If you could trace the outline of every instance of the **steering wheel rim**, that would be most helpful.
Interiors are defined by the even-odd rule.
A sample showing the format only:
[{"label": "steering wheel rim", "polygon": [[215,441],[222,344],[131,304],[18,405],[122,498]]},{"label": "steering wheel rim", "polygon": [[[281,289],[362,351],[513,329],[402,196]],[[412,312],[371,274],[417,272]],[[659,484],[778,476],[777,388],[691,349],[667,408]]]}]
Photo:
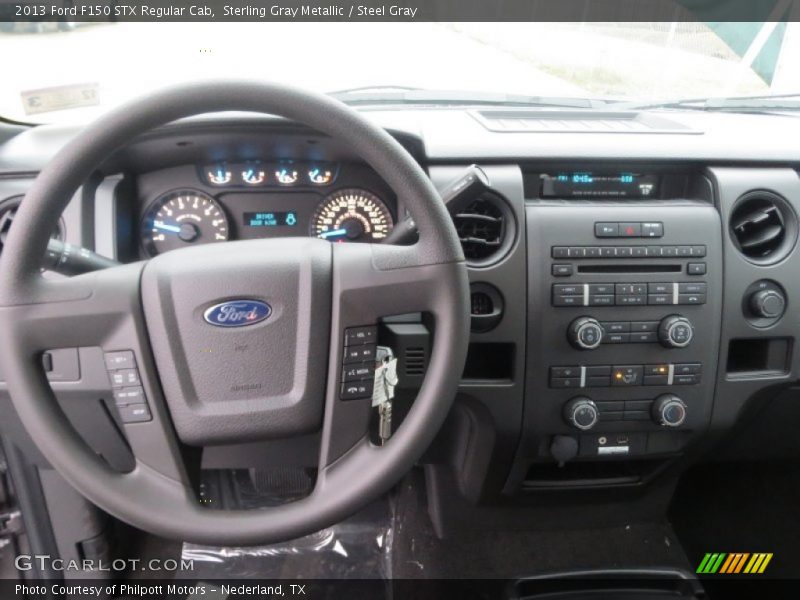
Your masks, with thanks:
[{"label": "steering wheel rim", "polygon": [[[0,343],[5,350],[0,358],[14,405],[26,429],[50,463],[79,491],[104,510],[141,529],[180,540],[227,545],[277,542],[307,534],[339,521],[389,489],[423,453],[442,424],[457,389],[469,339],[468,283],[463,255],[451,220],[426,174],[394,138],[349,107],[326,96],[276,84],[227,81],[176,86],[119,108],[98,120],[65,146],[40,173],[19,210],[0,261]],[[325,397],[321,410],[321,449],[316,487],[308,497],[270,509],[225,511],[210,510],[198,504],[185,474],[173,422],[182,438],[180,411],[175,410],[182,391],[159,374],[173,356],[152,341],[159,317],[169,313],[159,302],[159,283],[168,280],[175,261],[154,259],[58,281],[44,279],[38,269],[53,225],[74,193],[105,158],[146,131],[181,118],[227,110],[267,113],[286,117],[345,142],[372,167],[404,201],[419,227],[419,243],[408,247],[360,244],[295,243],[296,248],[315,256],[320,274],[328,270],[323,288],[331,292]],[[141,424],[124,425],[137,464],[130,473],[118,473],[96,456],[66,420],[39,365],[40,354],[49,348],[97,345],[104,350],[132,348],[154,416],[149,429]],[[386,446],[379,448],[369,443],[364,426],[370,403],[339,400],[337,390],[344,329],[400,312],[425,312],[434,316],[436,331],[427,374],[410,413]],[[239,242],[239,248],[267,254],[281,251],[273,241]],[[197,257],[219,250],[194,248]],[[163,288],[161,301],[173,291]]]}]

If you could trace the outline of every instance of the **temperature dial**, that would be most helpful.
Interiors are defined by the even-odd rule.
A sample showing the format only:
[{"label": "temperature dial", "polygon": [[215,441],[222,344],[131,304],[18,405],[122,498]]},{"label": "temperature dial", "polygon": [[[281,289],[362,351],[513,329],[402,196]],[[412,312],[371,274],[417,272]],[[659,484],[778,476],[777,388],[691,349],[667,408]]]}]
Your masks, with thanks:
[{"label": "temperature dial", "polygon": [[571,344],[576,348],[582,350],[594,350],[601,344],[603,335],[603,329],[599,322],[595,319],[590,317],[579,317],[572,322],[568,330],[568,337]]},{"label": "temperature dial", "polygon": [[579,396],[569,401],[564,408],[564,417],[568,424],[580,430],[588,430],[595,426],[599,418],[599,413],[596,404],[588,397]]},{"label": "temperature dial", "polygon": [[658,424],[665,427],[678,427],[684,423],[687,415],[687,406],[680,398],[672,394],[664,394],[656,399],[652,407],[652,411],[651,415],[654,421]]}]

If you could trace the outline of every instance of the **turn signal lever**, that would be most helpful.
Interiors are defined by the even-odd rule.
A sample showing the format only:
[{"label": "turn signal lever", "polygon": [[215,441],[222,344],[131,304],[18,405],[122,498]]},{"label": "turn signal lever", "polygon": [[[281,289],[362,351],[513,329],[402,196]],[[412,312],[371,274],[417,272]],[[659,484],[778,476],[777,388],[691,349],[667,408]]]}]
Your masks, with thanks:
[{"label": "turn signal lever", "polygon": [[[478,166],[473,164],[447,186],[441,193],[444,204],[451,215],[455,215],[491,187],[487,176]],[[400,244],[412,242],[417,233],[417,228],[413,219],[409,216],[396,224],[391,233],[384,239],[382,243],[395,244]]]},{"label": "turn signal lever", "polygon": [[66,275],[75,275],[117,266],[121,263],[80,247],[53,238],[49,241],[42,268]]}]

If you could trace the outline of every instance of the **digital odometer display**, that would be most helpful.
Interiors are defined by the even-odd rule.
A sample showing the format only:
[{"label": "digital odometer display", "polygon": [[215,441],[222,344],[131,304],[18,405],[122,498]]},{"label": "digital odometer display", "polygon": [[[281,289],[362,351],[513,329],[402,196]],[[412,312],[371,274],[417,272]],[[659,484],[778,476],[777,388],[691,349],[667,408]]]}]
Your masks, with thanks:
[{"label": "digital odometer display", "polygon": [[658,189],[659,179],[658,175],[627,172],[613,173],[571,172],[561,172],[554,174],[541,174],[542,185],[541,190],[543,198],[568,198],[572,197],[585,198],[653,198],[658,196]]},{"label": "digital odometer display", "polygon": [[292,211],[267,211],[263,212],[243,212],[243,224],[248,227],[276,227],[287,226],[292,227],[298,225],[298,217],[296,212]]}]

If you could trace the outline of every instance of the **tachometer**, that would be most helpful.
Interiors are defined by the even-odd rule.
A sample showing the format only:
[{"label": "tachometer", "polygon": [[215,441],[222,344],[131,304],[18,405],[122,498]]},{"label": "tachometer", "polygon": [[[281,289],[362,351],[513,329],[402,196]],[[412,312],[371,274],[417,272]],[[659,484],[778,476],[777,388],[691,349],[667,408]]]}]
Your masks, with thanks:
[{"label": "tachometer", "polygon": [[222,208],[210,195],[194,190],[181,190],[168,193],[156,200],[147,211],[142,223],[142,244],[148,255],[153,256],[171,250],[198,244],[228,241],[229,225]]},{"label": "tachometer", "polygon": [[394,224],[391,214],[382,200],[372,193],[362,189],[352,188],[339,190],[327,196],[319,206],[312,217],[310,235],[331,241],[342,242],[354,241],[359,242],[377,242],[386,237],[391,231]]}]

